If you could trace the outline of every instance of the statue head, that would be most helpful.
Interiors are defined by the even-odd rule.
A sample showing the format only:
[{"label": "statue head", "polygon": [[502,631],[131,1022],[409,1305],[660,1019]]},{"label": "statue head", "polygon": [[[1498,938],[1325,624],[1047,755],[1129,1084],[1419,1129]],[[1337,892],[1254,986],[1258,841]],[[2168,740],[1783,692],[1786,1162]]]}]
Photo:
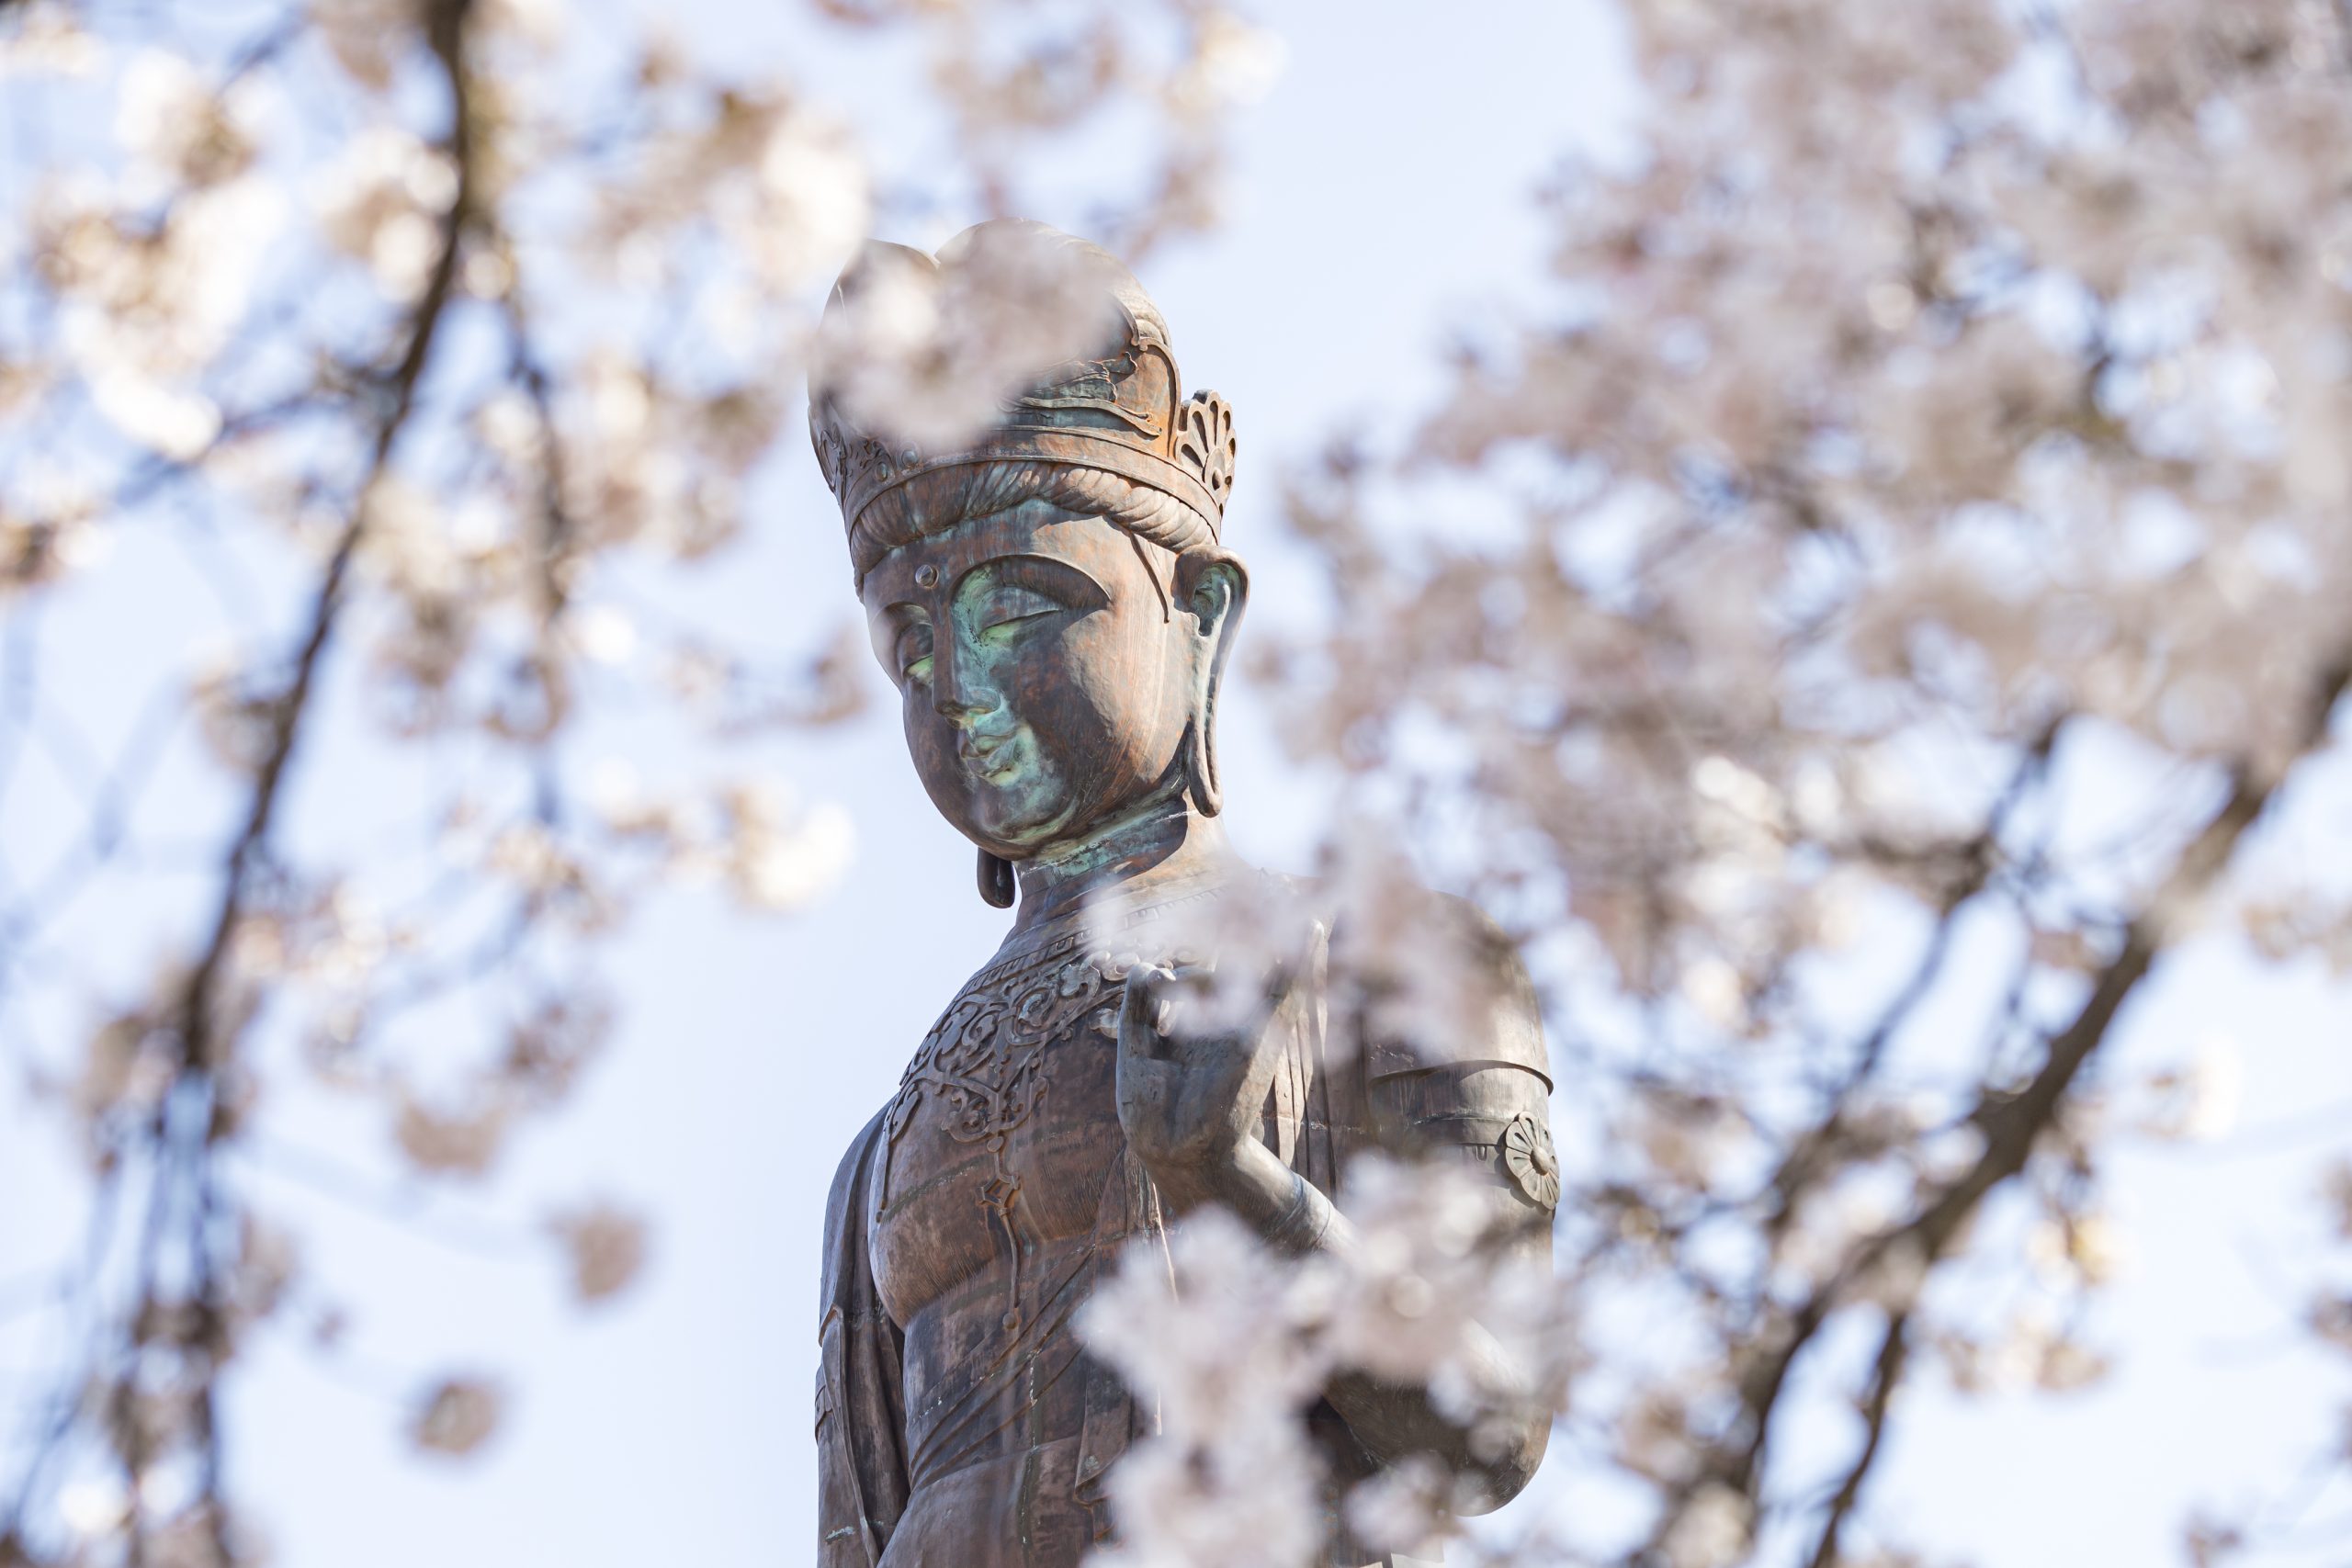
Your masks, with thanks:
[{"label": "statue head", "polygon": [[[1213,732],[1219,682],[1247,592],[1246,574],[1218,539],[1236,452],[1229,410],[1212,391],[1183,399],[1164,320],[1130,273],[1104,251],[1040,224],[1001,220],[966,231],[933,257],[899,246],[871,243],[835,286],[812,375],[810,421],[818,457],[843,513],[854,577],[879,661],[901,694],[905,738],[927,793],[945,818],[980,848],[982,891],[1001,906],[1012,902],[1011,863],[1085,841],[1104,828],[1180,799],[1204,816],[1219,810]],[[899,433],[886,399],[859,398],[856,355],[875,352],[858,312],[881,291],[916,280],[934,297],[953,289],[960,275],[997,286],[972,330],[1014,355],[1000,383],[1021,387],[982,428],[926,446]],[[1027,314],[1026,331],[997,333],[1004,311]],[[966,346],[949,341],[925,347],[952,357]]]}]

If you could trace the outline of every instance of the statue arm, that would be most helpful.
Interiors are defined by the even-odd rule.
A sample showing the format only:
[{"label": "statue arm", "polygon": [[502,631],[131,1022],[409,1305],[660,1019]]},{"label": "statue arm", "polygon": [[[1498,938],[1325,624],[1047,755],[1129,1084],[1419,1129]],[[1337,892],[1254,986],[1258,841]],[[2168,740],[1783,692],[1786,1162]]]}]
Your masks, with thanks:
[{"label": "statue arm", "polygon": [[[1476,1173],[1499,1262],[1548,1261],[1557,1184],[1548,1130],[1549,1083],[1537,1001],[1522,964],[1498,930],[1462,900],[1435,898],[1419,926],[1433,942],[1455,937],[1472,983],[1436,1038],[1396,1039],[1360,1028],[1374,1143],[1399,1157],[1467,1162]],[[1273,1247],[1295,1254],[1351,1252],[1360,1242],[1328,1194],[1283,1162],[1256,1134],[1273,1053],[1267,1036],[1169,1033],[1162,1001],[1182,979],[1165,970],[1130,978],[1121,1032],[1121,1121],[1175,1213],[1217,1202],[1249,1224]],[[1520,1365],[1490,1333],[1473,1327],[1467,1348],[1471,1373],[1490,1402],[1475,1432],[1441,1412],[1427,1389],[1387,1383],[1358,1371],[1339,1377],[1325,1394],[1373,1460],[1387,1464],[1419,1452],[1433,1455],[1470,1484],[1477,1510],[1498,1507],[1522,1488],[1544,1455],[1551,1416],[1532,1369]],[[1291,982],[1277,976],[1276,997]]]},{"label": "statue arm", "polygon": [[875,1568],[910,1494],[904,1454],[903,1337],[883,1305],[872,1276],[865,1221],[873,1202],[869,1179],[884,1119],[877,1115],[853,1143],[835,1177],[826,1210],[815,1426],[819,1461],[819,1568]]},{"label": "statue arm", "polygon": [[[1489,1061],[1446,1065],[1375,1079],[1369,1088],[1375,1137],[1389,1153],[1434,1164],[1456,1162],[1473,1171],[1484,1215],[1487,1253],[1501,1269],[1533,1263],[1548,1269],[1553,1250],[1551,1215],[1557,1187],[1532,1191],[1513,1172],[1502,1146],[1516,1127],[1522,1144],[1538,1133],[1548,1159],[1548,1083],[1527,1066]],[[1426,1389],[1384,1383],[1360,1372],[1343,1374],[1326,1393],[1371,1455],[1387,1463],[1417,1451],[1434,1454],[1457,1476],[1472,1482],[1481,1512],[1508,1501],[1522,1489],[1544,1456],[1551,1414],[1532,1374],[1483,1327],[1473,1325],[1464,1348],[1476,1386],[1486,1392],[1488,1403],[1476,1435],[1435,1409]],[[1319,1191],[1315,1205],[1329,1213],[1304,1223],[1329,1226],[1317,1245],[1342,1249],[1356,1243],[1351,1227]]]},{"label": "statue arm", "polygon": [[[1444,1065],[1384,1077],[1370,1086],[1376,1137],[1401,1156],[1468,1161],[1480,1174],[1480,1198],[1487,1207],[1491,1252],[1505,1267],[1528,1260],[1547,1263],[1552,1252],[1549,1199],[1523,1186],[1501,1151],[1511,1126],[1543,1127],[1549,1085],[1534,1070],[1513,1064],[1487,1061]],[[1522,1489],[1542,1460],[1549,1435],[1550,1411],[1532,1373],[1485,1329],[1472,1325],[1465,1347],[1469,1373],[1489,1400],[1475,1432],[1444,1415],[1425,1388],[1386,1382],[1359,1371],[1342,1373],[1326,1389],[1326,1398],[1373,1459],[1386,1465],[1416,1453],[1431,1454],[1471,1486],[1475,1512],[1498,1507]],[[1261,1143],[1244,1148],[1214,1199],[1239,1214],[1273,1246],[1293,1255],[1349,1253],[1359,1245],[1358,1234],[1327,1194],[1299,1176]]]},{"label": "statue arm", "polygon": [[[815,1433],[819,1460],[818,1568],[874,1568],[875,1562],[859,1498],[846,1422],[833,1366],[820,1363],[817,1381]],[[830,1364],[834,1359],[827,1346],[821,1359]]]}]

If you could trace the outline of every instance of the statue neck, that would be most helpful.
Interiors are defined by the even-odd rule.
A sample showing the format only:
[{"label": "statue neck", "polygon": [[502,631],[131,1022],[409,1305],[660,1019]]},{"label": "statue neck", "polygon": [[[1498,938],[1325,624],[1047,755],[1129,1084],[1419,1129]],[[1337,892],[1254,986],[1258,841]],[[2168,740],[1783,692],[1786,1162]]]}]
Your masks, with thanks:
[{"label": "statue neck", "polygon": [[1049,847],[1016,865],[1021,895],[1012,933],[1022,933],[1077,907],[1088,897],[1114,890],[1129,897],[1208,872],[1229,868],[1234,863],[1220,824],[1194,810],[1182,794],[1159,799],[1125,817],[1102,824],[1080,838]]}]

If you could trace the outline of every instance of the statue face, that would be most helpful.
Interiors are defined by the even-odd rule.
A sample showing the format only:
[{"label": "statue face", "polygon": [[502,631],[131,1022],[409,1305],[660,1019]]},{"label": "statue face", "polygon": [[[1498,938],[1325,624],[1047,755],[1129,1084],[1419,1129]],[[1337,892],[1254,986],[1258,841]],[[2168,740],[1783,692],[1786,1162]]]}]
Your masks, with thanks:
[{"label": "statue face", "polygon": [[1173,558],[1105,522],[1032,502],[899,547],[868,572],[862,590],[876,654],[900,691],[909,750],[929,795],[947,819],[979,846],[1014,861],[1070,840],[1148,801],[1176,780],[1186,726],[1203,707],[1220,637],[1228,630],[1238,588],[1238,570],[1210,568],[1211,581],[1191,604],[1177,596]]}]

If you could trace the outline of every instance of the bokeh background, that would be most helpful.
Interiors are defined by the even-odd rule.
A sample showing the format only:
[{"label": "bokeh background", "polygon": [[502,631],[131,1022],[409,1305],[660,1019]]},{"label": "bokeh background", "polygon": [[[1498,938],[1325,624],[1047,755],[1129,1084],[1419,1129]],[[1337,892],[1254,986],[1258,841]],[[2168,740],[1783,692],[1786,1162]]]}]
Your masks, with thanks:
[{"label": "bokeh background", "polygon": [[[352,1314],[332,1352],[298,1335],[264,1340],[229,1385],[235,1486],[292,1568],[802,1562],[814,1535],[811,1410],[819,1224],[838,1152],[889,1090],[937,1010],[991,950],[1007,920],[976,896],[970,852],[933,813],[904,761],[887,682],[861,665],[865,710],[843,725],[739,742],[750,764],[848,814],[856,853],[831,891],[794,914],[752,916],[709,886],[662,890],[639,909],[601,961],[618,1026],[566,1113],[518,1134],[480,1183],[429,1182],[407,1171],[380,1117],[295,1081],[281,1084],[240,1174],[301,1243],[304,1271]],[[1388,443],[1442,389],[1452,346],[1544,304],[1540,195],[1566,150],[1624,157],[1638,90],[1619,17],[1600,0],[1286,0],[1259,18],[1282,42],[1259,101],[1232,114],[1233,164],[1221,225],[1157,250],[1144,269],[1192,384],[1219,389],[1237,407],[1242,458],[1226,536],[1252,570],[1251,624],[1348,614],[1283,532],[1282,487],[1336,439]],[[1916,1392],[1881,1483],[1880,1507],[1953,1560],[2007,1568],[2171,1563],[2188,1509],[2293,1497],[2326,1435],[2311,1391],[2332,1373],[2299,1340],[2297,1272],[2316,1245],[2312,1160],[2352,1124],[2351,1009],[2313,973],[2260,973],[2227,950],[2173,963],[2128,1017],[2125,1060],[2243,1063],[2209,1138],[2125,1145],[2109,1173],[2120,1249],[2092,1332],[2116,1371],[2084,1391],[1960,1397],[1935,1382]],[[82,1231],[74,1137],[32,1110],[47,1024],[153,966],[174,915],[125,898],[78,907],[46,940],[74,955],[81,995],[13,999],[0,1121],[0,1436],[18,1441],[71,1325],[41,1310],[39,1282]],[[234,616],[191,557],[121,549],[7,635],[16,660],[38,647],[41,704],[71,717],[100,755],[137,731],[148,671],[200,665]],[[749,536],[716,568],[663,578],[640,612],[788,657],[815,654],[856,623],[836,513],[794,415],[754,476]],[[691,51],[712,60],[775,59],[852,114],[883,173],[917,180],[949,129],[926,104],[910,45],[777,7],[686,0],[660,9]],[[1232,833],[1251,859],[1290,868],[1310,856],[1333,784],[1287,753],[1277,717],[1246,668],[1238,673],[1223,740]],[[401,820],[419,782],[361,734],[327,732],[305,757],[291,832],[328,856]],[[631,1289],[582,1311],[543,1256],[541,1216],[582,1191],[605,1192],[650,1220],[648,1265]],[[420,1378],[477,1369],[507,1393],[500,1430],[464,1463],[414,1449],[407,1417]],[[74,830],[88,782],[32,756],[10,781],[0,842],[20,863]],[[657,715],[621,711],[571,742],[576,758],[659,778],[679,762]],[[1512,1511],[1612,1507],[1606,1483],[1560,1464]],[[200,825],[220,800],[193,751],[160,767],[172,814]],[[2338,1562],[2352,1545],[2318,1507],[2283,1557]],[[946,205],[886,236],[931,247],[979,214]],[[1070,153],[1073,194],[1127,152],[1109,135]],[[1034,215],[1082,228],[1079,197]]]}]

